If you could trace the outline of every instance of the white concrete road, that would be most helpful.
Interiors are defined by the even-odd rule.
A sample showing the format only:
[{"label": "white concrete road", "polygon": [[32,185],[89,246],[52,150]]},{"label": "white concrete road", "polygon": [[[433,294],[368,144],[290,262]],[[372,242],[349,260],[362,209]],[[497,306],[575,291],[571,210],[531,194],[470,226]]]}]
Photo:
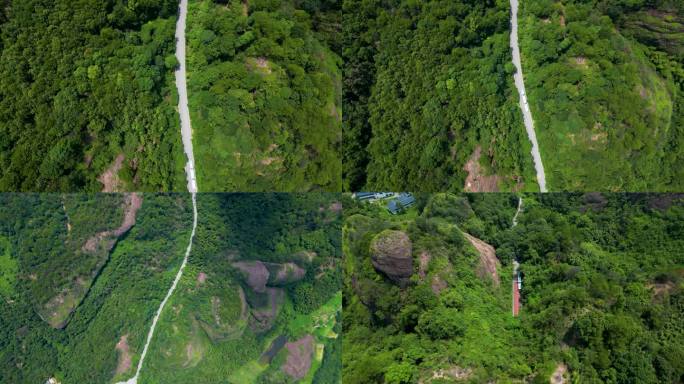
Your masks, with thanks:
[{"label": "white concrete road", "polygon": [[520,107],[523,113],[524,122],[529,139],[532,145],[532,154],[538,182],[541,192],[547,192],[544,168],[542,162],[532,116],[527,99],[524,82],[524,78],[522,69],[520,51],[518,43],[518,0],[510,0],[511,10],[511,25],[510,44],[512,51],[513,63],[516,69],[514,77],[516,87],[520,96]]},{"label": "white concrete road", "polygon": [[189,192],[196,193],[198,189],[196,180],[194,155],[193,151],[191,122],[188,104],[186,67],[186,42],[185,29],[187,17],[187,0],[180,0],[179,15],[176,31],[176,56],[179,63],[179,67],[175,74],[176,82],[179,98],[179,103],[178,107],[180,116],[182,140],[187,160],[185,168],[187,179],[187,184]]}]

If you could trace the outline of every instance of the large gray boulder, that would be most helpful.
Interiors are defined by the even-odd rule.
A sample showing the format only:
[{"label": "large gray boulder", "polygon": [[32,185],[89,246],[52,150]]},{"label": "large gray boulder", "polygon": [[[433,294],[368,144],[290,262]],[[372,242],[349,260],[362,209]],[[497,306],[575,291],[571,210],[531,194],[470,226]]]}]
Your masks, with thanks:
[{"label": "large gray boulder", "polygon": [[372,263],[375,269],[384,274],[391,280],[400,286],[405,287],[408,283],[413,272],[412,245],[409,237],[405,232],[394,230],[384,230],[373,238],[370,247]]}]

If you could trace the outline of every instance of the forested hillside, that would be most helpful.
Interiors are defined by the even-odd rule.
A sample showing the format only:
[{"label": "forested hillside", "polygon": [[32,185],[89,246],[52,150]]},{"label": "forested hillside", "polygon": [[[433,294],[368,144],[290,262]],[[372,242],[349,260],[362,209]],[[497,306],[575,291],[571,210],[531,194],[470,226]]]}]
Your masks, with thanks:
[{"label": "forested hillside", "polygon": [[204,191],[304,191],[315,190],[338,191],[341,183],[341,160],[338,152],[341,138],[341,65],[339,40],[336,36],[341,27],[339,1],[322,0],[308,1],[280,0],[190,0],[188,21],[188,85],[199,186]]},{"label": "forested hillside", "polygon": [[683,190],[684,135],[684,2],[669,0],[565,0],[561,1],[532,0],[521,2],[521,43],[522,59],[530,105],[536,124],[550,190],[618,191],[679,191]]},{"label": "forested hillside", "polygon": [[[343,380],[362,383],[443,383],[461,381],[476,383],[507,382],[549,383],[552,375],[564,377],[565,382],[598,383],[678,383],[684,379],[684,328],[680,319],[684,316],[684,259],[680,251],[684,243],[684,197],[671,195],[581,194],[523,195],[523,208],[514,227],[512,221],[518,202],[517,196],[506,194],[479,194],[462,195],[439,194],[420,197],[416,205],[403,214],[391,216],[380,206],[346,200],[342,242],[345,255],[343,342]],[[512,259],[519,261],[522,280],[520,316],[512,316]]]},{"label": "forested hillside", "polygon": [[[191,207],[186,196],[145,194],[126,232],[120,232],[132,195],[46,195],[0,194],[0,243],[4,248],[0,261],[0,383],[42,383],[54,376],[62,383],[106,383],[137,364],[137,354],[142,348],[151,319],[168,288],[179,265],[188,240],[191,223]],[[52,322],[57,315],[60,323]]]},{"label": "forested hillside", "polygon": [[344,15],[343,42],[344,46],[343,129],[344,189],[353,191],[373,189],[436,191],[537,189],[530,154],[530,149],[517,102],[509,44],[509,1],[398,0],[386,1],[345,0],[343,4]]},{"label": "forested hillside", "polygon": [[27,191],[172,190],[183,164],[175,105],[173,73],[176,63],[174,56],[174,31],[177,0],[126,1],[122,0],[9,0],[0,2],[1,41],[0,76],[0,191]]},{"label": "forested hillside", "polygon": [[[334,194],[204,194],[198,197],[199,222],[192,254],[177,288],[161,316],[138,382],[143,383],[289,383],[332,384],[340,382],[341,350],[341,206]],[[189,196],[145,194],[49,195],[0,194],[0,383],[42,383],[54,376],[61,384],[113,383],[130,379],[134,374],[154,315],[177,272],[189,240],[192,220]],[[138,207],[131,215],[131,205]]]},{"label": "forested hillside", "polygon": [[198,197],[200,219],[192,254],[183,277],[161,320],[139,383],[207,383],[222,382],[239,384],[262,383],[296,383],[333,384],[340,382],[340,323],[341,299],[340,238],[341,208],[334,195],[310,193],[305,195],[275,194],[205,194]]}]

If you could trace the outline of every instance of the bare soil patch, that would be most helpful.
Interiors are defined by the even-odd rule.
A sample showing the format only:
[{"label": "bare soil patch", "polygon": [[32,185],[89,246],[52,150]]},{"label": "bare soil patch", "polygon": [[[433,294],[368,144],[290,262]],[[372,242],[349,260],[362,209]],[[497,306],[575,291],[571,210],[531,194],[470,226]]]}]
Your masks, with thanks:
[{"label": "bare soil patch", "polygon": [[264,57],[258,57],[256,60],[256,66],[259,68],[264,69],[269,75],[271,72],[271,70],[269,61]]},{"label": "bare soil patch", "polygon": [[491,276],[492,280],[497,288],[500,284],[500,280],[497,272],[497,268],[500,264],[496,256],[495,249],[490,245],[481,240],[470,235],[464,232],[463,234],[470,243],[477,249],[480,254],[480,264],[478,268],[478,274],[481,278],[487,275]]},{"label": "bare soil patch", "polygon": [[200,283],[205,283],[207,277],[206,273],[202,272],[201,271],[198,275],[197,280]]},{"label": "bare soil patch", "polygon": [[560,363],[556,368],[556,369],[550,378],[550,383],[553,384],[564,384],[568,381],[566,376],[567,372],[567,367],[564,363]]},{"label": "bare soil patch", "polygon": [[288,355],[285,363],[283,364],[282,369],[288,375],[295,379],[301,379],[305,377],[311,366],[311,362],[314,345],[314,339],[312,335],[307,335],[297,341],[285,343],[285,347],[288,351]]},{"label": "bare soil patch", "polygon": [[421,279],[424,279],[426,275],[429,264],[431,259],[431,255],[430,253],[426,251],[422,251],[419,257],[419,275]]},{"label": "bare soil patch", "polygon": [[434,294],[439,295],[439,293],[448,287],[448,284],[438,275],[434,275],[432,279],[431,286],[431,290],[432,290]]},{"label": "bare soil patch", "polygon": [[137,211],[141,208],[143,200],[142,195],[135,193],[126,194],[124,201],[124,217],[120,226],[117,229],[100,232],[88,239],[82,248],[83,251],[90,252],[95,252],[100,244],[104,245],[104,249],[107,251],[111,250],[117,239],[111,239],[113,238],[117,238],[129,231],[134,226],[136,221]]},{"label": "bare soil patch", "polygon": [[420,379],[418,384],[424,384],[432,382],[434,380],[440,380],[447,379],[459,381],[466,380],[472,375],[472,370],[469,368],[462,368],[458,366],[453,366],[451,367],[437,370],[433,372],[431,377],[426,380]]},{"label": "bare soil patch", "polygon": [[338,213],[342,211],[343,207],[341,203],[339,202],[334,202],[329,206],[328,210],[333,212]]},{"label": "bare soil patch", "polygon": [[127,340],[128,334],[121,336],[119,341],[116,345],[116,349],[119,353],[119,357],[116,370],[116,374],[126,373],[131,367],[131,358],[130,349]]},{"label": "bare soil patch", "polygon": [[117,173],[121,170],[125,157],[123,154],[119,154],[109,168],[100,175],[98,179],[103,185],[102,192],[110,193],[119,191],[120,185],[120,181]]},{"label": "bare soil patch", "polygon": [[281,264],[269,263],[263,263],[265,264],[269,264],[275,267],[277,272],[276,273],[270,284],[274,284],[274,285],[294,282],[302,279],[306,275],[306,270],[300,267],[297,264],[290,262]]},{"label": "bare soil patch", "polygon": [[579,56],[574,58],[575,64],[580,67],[583,68],[587,68],[588,66],[586,57],[582,56]]},{"label": "bare soil patch", "polygon": [[481,146],[477,146],[475,150],[463,168],[468,174],[468,175],[465,181],[464,190],[466,192],[499,192],[498,186],[500,178],[499,176],[495,175],[486,176],[482,174],[482,170],[479,162],[480,160],[482,150]]}]

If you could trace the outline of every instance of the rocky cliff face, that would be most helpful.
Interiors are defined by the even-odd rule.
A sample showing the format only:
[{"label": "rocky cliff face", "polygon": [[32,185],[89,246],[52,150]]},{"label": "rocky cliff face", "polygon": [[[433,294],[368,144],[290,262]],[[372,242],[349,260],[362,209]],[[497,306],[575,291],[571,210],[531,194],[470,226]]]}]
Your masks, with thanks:
[{"label": "rocky cliff face", "polygon": [[391,230],[386,230],[375,236],[372,241],[370,247],[372,263],[376,270],[383,273],[391,280],[402,287],[407,285],[413,272],[412,245],[410,240],[407,234],[401,231]]}]

